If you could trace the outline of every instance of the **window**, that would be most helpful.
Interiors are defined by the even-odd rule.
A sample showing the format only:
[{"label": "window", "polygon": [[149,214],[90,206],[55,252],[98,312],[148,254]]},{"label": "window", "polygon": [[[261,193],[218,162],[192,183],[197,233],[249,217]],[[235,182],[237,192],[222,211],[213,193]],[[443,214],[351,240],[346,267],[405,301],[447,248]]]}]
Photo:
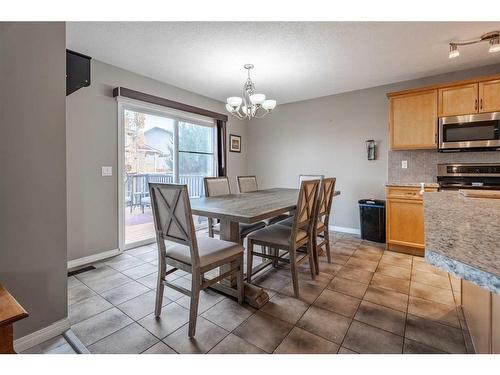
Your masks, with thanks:
[{"label": "window", "polygon": [[[191,118],[188,114],[175,110],[167,111],[149,106],[140,106],[136,104],[120,103],[119,107],[121,139],[120,148],[122,187],[121,185],[120,216],[121,225],[120,236],[121,248],[130,248],[154,241],[155,235],[148,186],[149,182],[183,183],[187,185],[190,197],[200,197],[204,195],[203,176],[215,176],[217,163],[216,152],[216,133],[213,121],[199,116]],[[206,218],[194,216],[194,221],[197,228],[206,227]]]}]

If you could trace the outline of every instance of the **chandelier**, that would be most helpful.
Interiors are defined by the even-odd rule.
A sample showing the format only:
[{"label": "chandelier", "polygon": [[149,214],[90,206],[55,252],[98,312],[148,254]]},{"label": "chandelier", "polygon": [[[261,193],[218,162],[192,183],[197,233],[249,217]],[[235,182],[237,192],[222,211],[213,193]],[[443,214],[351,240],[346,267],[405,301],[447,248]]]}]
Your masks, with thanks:
[{"label": "chandelier", "polygon": [[262,118],[273,110],[276,106],[276,100],[266,99],[265,95],[260,93],[256,93],[255,86],[250,76],[250,70],[254,68],[254,64],[245,64],[243,68],[247,69],[248,76],[243,88],[243,93],[242,97],[231,97],[227,98],[226,110],[234,116],[240,119]]}]

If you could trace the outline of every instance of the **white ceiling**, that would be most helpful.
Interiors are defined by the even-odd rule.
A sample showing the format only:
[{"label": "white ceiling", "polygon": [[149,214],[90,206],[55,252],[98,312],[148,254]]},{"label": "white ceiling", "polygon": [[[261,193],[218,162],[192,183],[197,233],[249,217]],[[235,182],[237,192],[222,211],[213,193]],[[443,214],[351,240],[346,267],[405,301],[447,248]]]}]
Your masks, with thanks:
[{"label": "white ceiling", "polygon": [[67,47],[107,63],[222,101],[229,96],[240,95],[246,74],[242,66],[246,63],[256,64],[252,75],[258,91],[278,100],[278,104],[323,96],[500,62],[500,53],[489,54],[487,42],[462,48],[460,57],[452,60],[448,59],[448,42],[453,39],[469,39],[490,31],[500,29],[500,23],[462,22],[405,22],[399,23],[367,22],[284,22],[67,22]]}]

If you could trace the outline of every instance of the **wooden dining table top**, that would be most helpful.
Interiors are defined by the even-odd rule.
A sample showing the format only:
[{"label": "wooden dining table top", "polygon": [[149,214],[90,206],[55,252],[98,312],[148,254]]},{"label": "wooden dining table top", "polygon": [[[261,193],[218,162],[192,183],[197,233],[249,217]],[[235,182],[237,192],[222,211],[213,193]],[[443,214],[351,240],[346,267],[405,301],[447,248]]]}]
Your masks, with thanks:
[{"label": "wooden dining table top", "polygon": [[[259,190],[255,192],[225,195],[214,197],[191,198],[191,206],[193,214],[201,216],[221,219],[225,219],[236,222],[247,223],[254,223],[266,219],[294,210],[296,207],[299,189],[285,188],[274,188]],[[338,195],[341,193],[337,191],[333,195]]]}]

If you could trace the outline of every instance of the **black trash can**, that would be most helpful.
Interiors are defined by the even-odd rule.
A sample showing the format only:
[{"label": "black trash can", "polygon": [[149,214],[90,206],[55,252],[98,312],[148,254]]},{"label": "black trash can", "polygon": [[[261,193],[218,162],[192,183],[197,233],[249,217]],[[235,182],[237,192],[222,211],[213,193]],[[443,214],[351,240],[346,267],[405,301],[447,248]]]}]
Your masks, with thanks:
[{"label": "black trash can", "polygon": [[358,200],[360,213],[361,237],[362,239],[376,242],[385,243],[385,200],[367,199]]}]

